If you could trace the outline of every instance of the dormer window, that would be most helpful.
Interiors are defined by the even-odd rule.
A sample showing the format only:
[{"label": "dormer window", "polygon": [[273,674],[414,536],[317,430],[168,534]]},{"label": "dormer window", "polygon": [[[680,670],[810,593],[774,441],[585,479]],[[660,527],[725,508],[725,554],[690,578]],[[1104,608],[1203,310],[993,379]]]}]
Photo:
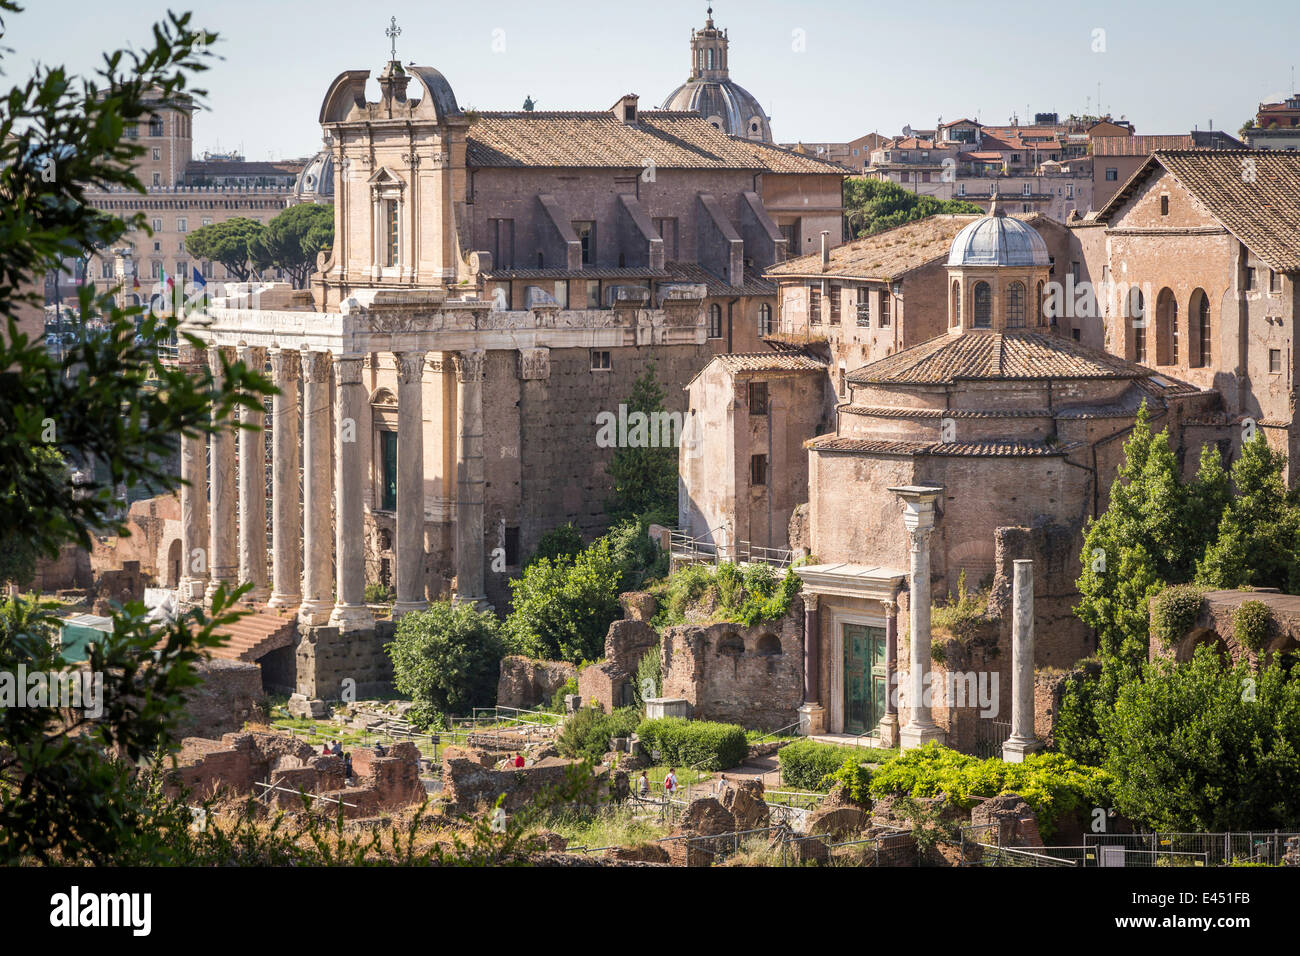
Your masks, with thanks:
[{"label": "dormer window", "polygon": [[635,105],[630,103],[624,105],[624,122],[634,122],[636,119],[637,109]]}]

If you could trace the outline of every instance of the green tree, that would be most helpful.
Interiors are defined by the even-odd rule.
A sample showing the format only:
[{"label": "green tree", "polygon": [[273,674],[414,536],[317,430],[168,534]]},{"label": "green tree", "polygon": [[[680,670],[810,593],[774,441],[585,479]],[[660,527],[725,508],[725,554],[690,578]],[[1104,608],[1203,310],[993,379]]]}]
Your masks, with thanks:
[{"label": "green tree", "polygon": [[1244,585],[1279,588],[1293,593],[1300,584],[1300,512],[1294,492],[1287,490],[1283,476],[1286,458],[1268,446],[1262,431],[1257,431],[1254,437],[1243,444],[1241,455],[1231,468],[1231,480],[1235,494],[1229,501],[1219,524],[1217,536],[1197,568],[1197,580],[1210,587],[1232,588]]},{"label": "green tree", "polygon": [[844,180],[843,195],[843,207],[850,232],[854,238],[860,238],[937,214],[984,214],[980,207],[964,200],[942,200],[929,196],[920,196],[907,190],[897,183],[863,177],[849,177]]},{"label": "green tree", "polygon": [[[625,443],[616,448],[607,467],[607,472],[613,481],[613,495],[605,504],[606,512],[615,520],[650,513],[661,519],[670,515],[669,521],[675,524],[678,492],[678,453],[675,447],[650,447],[647,442],[633,447]],[[665,393],[656,378],[655,363],[651,361],[642,375],[637,378],[626,402],[628,417],[637,412],[644,413],[651,422],[655,413],[663,413]]]},{"label": "green tree", "polygon": [[1081,560],[1082,572],[1077,585],[1081,596],[1075,611],[1079,618],[1097,633],[1100,650],[1106,654],[1120,654],[1137,663],[1147,654],[1149,601],[1170,580],[1180,580],[1189,559],[1178,534],[1187,521],[1188,499],[1177,477],[1177,464],[1169,448],[1167,430],[1152,437],[1145,403],[1138,414],[1132,434],[1124,446],[1125,458],[1111,487],[1107,510],[1086,525]]},{"label": "green tree", "polygon": [[1101,725],[1106,751],[1104,767],[1114,776],[1115,806],[1120,812],[1149,828],[1186,832],[1277,828],[1291,830],[1300,825],[1300,682],[1289,678],[1277,664],[1256,672],[1246,662],[1226,667],[1214,649],[1203,645],[1189,664],[1175,665],[1166,661],[1144,667],[1143,678],[1121,687],[1113,714]]},{"label": "green tree", "polygon": [[512,610],[505,623],[507,642],[512,652],[538,658],[564,660],[577,663],[602,657],[608,625],[622,614],[619,602],[623,572],[608,538],[601,538],[572,559],[539,559],[529,565],[520,578],[511,581]]},{"label": "green tree", "polygon": [[494,613],[477,611],[473,606],[442,601],[432,604],[427,610],[407,613],[398,622],[393,641],[385,646],[394,666],[394,682],[398,690],[424,706],[426,722],[433,714],[452,715],[467,714],[474,706],[487,706],[495,701],[500,661],[505,653],[500,624]]},{"label": "green tree", "polygon": [[535,561],[542,558],[547,558],[554,562],[562,558],[571,559],[582,551],[585,546],[581,533],[575,524],[571,522],[556,527],[544,533],[540,538],[536,549],[524,565],[524,570]]},{"label": "green tree", "polygon": [[186,246],[188,254],[196,258],[221,263],[230,275],[242,282],[247,281],[257,265],[264,269],[268,262],[263,243],[266,227],[254,220],[244,217],[238,217],[200,227],[187,235]]},{"label": "green tree", "polygon": [[251,248],[255,262],[261,269],[270,266],[282,269],[287,273],[294,288],[304,288],[309,275],[314,271],[318,252],[331,247],[333,242],[334,215],[332,206],[302,203],[290,207],[273,218],[251,242]]},{"label": "green tree", "polygon": [[[236,405],[258,405],[271,390],[269,382],[237,363],[225,367],[220,382],[161,363],[156,348],[177,333],[178,318],[146,316],[136,329],[132,313],[118,310],[112,296],[81,289],[80,313],[104,315],[110,332],[69,347],[62,364],[17,330],[18,304],[40,301],[31,278],[147,226],[143,211],[125,221],[99,212],[86,202],[86,188],[114,186],[145,194],[132,166],[145,150],[123,130],[147,120],[159,102],[176,104],[187,91],[187,75],[201,70],[214,34],[193,31],[188,14],[174,15],[152,31],[152,47],[108,53],[98,73],[75,82],[63,67],[37,65],[32,76],[0,96],[0,316],[7,320],[0,338],[0,528],[26,536],[51,557],[67,542],[89,546],[93,534],[121,532],[113,486],[177,488],[166,460],[177,434],[200,436],[228,426]],[[213,603],[211,618],[199,610],[164,628],[145,620],[145,607],[133,602],[114,615],[114,632],[93,648],[85,669],[104,678],[99,716],[51,707],[0,707],[0,865],[24,862],[111,863],[143,844],[148,814],[132,781],[136,764],[173,743],[183,696],[197,681],[192,664],[218,642],[212,628],[231,619],[228,596],[222,588]],[[0,672],[45,671],[57,677],[70,670],[52,646],[50,609],[20,599],[0,607]],[[74,494],[66,469],[50,467],[50,449],[72,464],[93,458],[99,467],[84,493]],[[21,10],[12,0],[0,0],[0,20]],[[182,333],[186,345],[203,344]]]}]

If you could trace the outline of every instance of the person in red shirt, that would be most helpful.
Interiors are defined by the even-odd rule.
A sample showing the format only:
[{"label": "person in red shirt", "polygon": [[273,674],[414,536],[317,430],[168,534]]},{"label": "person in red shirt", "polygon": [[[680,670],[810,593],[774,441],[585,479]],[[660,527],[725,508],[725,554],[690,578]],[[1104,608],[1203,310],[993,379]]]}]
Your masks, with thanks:
[{"label": "person in red shirt", "polygon": [[514,761],[514,767],[521,769],[525,766],[525,760],[522,753],[516,753]]}]

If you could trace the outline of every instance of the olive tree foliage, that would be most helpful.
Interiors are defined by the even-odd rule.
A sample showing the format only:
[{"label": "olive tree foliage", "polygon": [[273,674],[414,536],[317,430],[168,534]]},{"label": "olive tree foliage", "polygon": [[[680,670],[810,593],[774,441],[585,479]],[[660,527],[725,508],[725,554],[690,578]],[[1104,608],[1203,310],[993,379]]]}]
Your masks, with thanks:
[{"label": "olive tree foliage", "polygon": [[[143,212],[124,220],[96,210],[86,202],[86,190],[112,187],[145,194],[132,166],[144,149],[123,132],[181,96],[202,97],[188,82],[203,66],[215,35],[192,29],[189,14],[173,14],[153,28],[149,45],[141,51],[110,51],[94,75],[74,78],[63,67],[38,65],[26,79],[0,94],[0,499],[0,552],[23,544],[53,558],[65,544],[90,545],[93,534],[124,534],[114,487],[173,490],[180,482],[167,465],[177,435],[201,436],[229,424],[237,406],[259,404],[272,390],[269,381],[238,363],[225,365],[219,381],[162,364],[156,347],[178,333],[189,346],[203,345],[182,329],[180,317],[137,316],[86,286],[80,292],[81,315],[102,315],[110,331],[69,347],[60,361],[18,329],[16,317],[22,304],[41,305],[39,277],[67,258],[85,257],[146,226]],[[46,706],[0,707],[0,865],[26,861],[112,863],[139,847],[148,810],[131,778],[134,764],[172,745],[183,694],[197,682],[193,664],[218,641],[213,628],[232,619],[230,594],[220,590],[209,614],[198,610],[165,627],[146,621],[143,605],[130,603],[115,614],[112,634],[91,649],[86,669],[103,680],[97,713]],[[0,605],[0,675],[41,671],[55,684],[73,669],[56,651],[52,608],[38,601],[18,599]],[[91,482],[74,493],[68,468],[50,466],[51,452],[69,464],[96,464]],[[22,8],[12,0],[0,0],[0,27]]]}]

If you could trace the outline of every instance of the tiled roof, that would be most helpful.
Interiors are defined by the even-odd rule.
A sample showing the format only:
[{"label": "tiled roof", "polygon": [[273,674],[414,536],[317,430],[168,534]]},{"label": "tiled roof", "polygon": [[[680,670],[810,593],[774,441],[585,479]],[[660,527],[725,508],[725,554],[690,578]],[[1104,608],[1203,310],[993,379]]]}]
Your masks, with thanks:
[{"label": "tiled roof", "polygon": [[846,403],[837,406],[837,411],[842,414],[851,414],[882,418],[933,419],[949,418],[964,419],[1036,418],[1053,416],[1053,410],[1045,409],[946,409],[892,406],[874,406]]},{"label": "tiled roof", "polygon": [[[980,217],[973,215],[935,215],[844,244],[831,250],[829,267],[823,272],[820,253],[798,257],[769,268],[765,274],[772,278],[797,276],[838,277],[865,280],[888,281],[937,259],[947,257],[953,240],[960,230]],[[1037,217],[1031,216],[1025,219],[1032,222]]]},{"label": "tiled roof", "polygon": [[721,278],[696,263],[670,261],[664,264],[668,275],[675,281],[706,284],[709,296],[773,296],[777,293],[775,284],[753,273],[748,269],[744,270],[743,284],[739,287],[729,285]]},{"label": "tiled roof", "polygon": [[1104,221],[1125,202],[1156,162],[1169,171],[1228,231],[1279,272],[1300,272],[1300,153],[1286,151],[1189,149],[1156,151],[1096,215]]},{"label": "tiled roof", "polygon": [[1064,456],[1080,443],[1050,443],[1032,441],[928,442],[861,439],[828,436],[812,439],[805,443],[806,447],[821,452],[864,453],[907,455],[990,457],[1027,457]]},{"label": "tiled roof", "polygon": [[778,173],[829,174],[850,175],[857,171],[836,162],[823,159],[773,144],[736,137],[731,137],[744,149],[749,151],[758,163],[766,167],[769,172]]},{"label": "tiled roof", "polygon": [[775,352],[740,353],[727,353],[716,356],[716,360],[731,372],[794,371],[823,371],[827,368],[826,364],[803,354],[773,351]]},{"label": "tiled roof", "polygon": [[510,280],[595,279],[613,280],[618,279],[634,280],[665,279],[675,278],[669,271],[648,268],[608,267],[598,267],[588,266],[578,270],[571,270],[560,268],[538,268],[496,269],[484,274],[486,278],[496,280]]},{"label": "tiled roof", "polygon": [[1141,135],[1096,137],[1092,140],[1094,156],[1145,156],[1159,149],[1179,149],[1192,148],[1195,144],[1193,138],[1189,133],[1182,135]]},{"label": "tiled roof", "polygon": [[1050,378],[1092,379],[1114,379],[1135,378],[1155,374],[1152,370],[1126,361],[1103,351],[1092,349],[1066,338],[1037,331],[1019,330],[1015,331],[971,331],[943,334],[928,341],[868,364],[849,374],[848,381],[857,384],[947,384],[963,380],[1026,380]]},{"label": "tiled roof", "polygon": [[467,163],[472,167],[644,168],[648,161],[658,168],[744,169],[785,173],[848,173],[844,167],[775,146],[728,135],[709,124],[696,112],[640,111],[635,123],[624,123],[609,111],[481,112],[468,129]]}]

